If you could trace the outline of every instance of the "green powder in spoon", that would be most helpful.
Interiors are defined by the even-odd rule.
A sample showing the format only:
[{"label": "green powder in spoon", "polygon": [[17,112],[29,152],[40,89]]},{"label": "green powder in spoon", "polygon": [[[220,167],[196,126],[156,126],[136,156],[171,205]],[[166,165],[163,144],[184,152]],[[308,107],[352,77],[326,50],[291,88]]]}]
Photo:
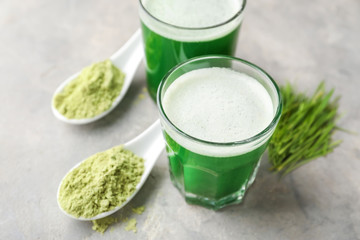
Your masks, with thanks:
[{"label": "green powder in spoon", "polygon": [[60,206],[69,214],[78,217],[91,218],[101,213],[109,211],[125,202],[127,198],[131,196],[140,180],[144,170],[144,160],[130,151],[123,148],[123,146],[117,146],[103,152],[98,153],[90,157],[83,162],[76,168],[67,174],[61,184],[58,198]]},{"label": "green powder in spoon", "polygon": [[119,70],[116,66],[114,66],[110,60],[105,60],[105,61],[93,64],[83,69],[77,78],[72,81],[58,94],[54,97],[53,102],[54,107],[64,116],[69,119],[82,119],[94,117],[109,109],[118,95],[119,95],[124,83],[125,74]]}]

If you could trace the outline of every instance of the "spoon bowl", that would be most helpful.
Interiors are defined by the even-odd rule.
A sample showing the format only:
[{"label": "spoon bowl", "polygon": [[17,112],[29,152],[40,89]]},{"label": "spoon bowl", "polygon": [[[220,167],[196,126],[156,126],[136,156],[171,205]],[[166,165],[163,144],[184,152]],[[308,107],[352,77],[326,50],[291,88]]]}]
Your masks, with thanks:
[{"label": "spoon bowl", "polygon": [[[125,73],[125,77],[123,86],[120,93],[114,101],[109,109],[92,118],[76,119],[69,119],[64,116],[55,108],[53,102],[51,106],[54,116],[58,119],[66,123],[77,125],[86,124],[93,122],[105,116],[109,113],[118,105],[125,95],[132,81],[136,71],[143,57],[143,50],[141,38],[141,32],[139,28],[132,36],[124,45],[122,48],[121,48],[110,57],[110,59],[115,66]],[[67,84],[68,84],[78,76],[81,73],[79,72],[70,77],[66,80],[58,87],[54,93],[53,98],[63,90]]]},{"label": "spoon bowl", "polygon": [[158,120],[153,124],[141,134],[130,141],[124,144],[124,148],[131,151],[140,157],[144,158],[144,171],[138,184],[137,185],[135,190],[130,197],[127,198],[125,202],[111,210],[106,212],[101,213],[93,217],[89,218],[80,217],[78,218],[66,212],[61,206],[59,202],[59,194],[61,185],[67,174],[77,168],[84,160],[74,166],[64,177],[61,181],[59,185],[57,193],[57,197],[58,205],[61,211],[66,215],[72,218],[77,220],[88,221],[103,218],[112,214],[119,210],[127,204],[137,193],[143,185],[148,177],[156,161],[163,150],[165,145],[161,132],[160,121]]}]

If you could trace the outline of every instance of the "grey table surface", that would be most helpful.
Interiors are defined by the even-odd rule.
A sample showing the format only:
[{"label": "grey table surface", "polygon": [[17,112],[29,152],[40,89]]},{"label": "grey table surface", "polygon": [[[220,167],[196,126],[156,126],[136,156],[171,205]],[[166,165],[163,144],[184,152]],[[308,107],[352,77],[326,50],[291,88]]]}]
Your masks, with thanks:
[{"label": "grey table surface", "polygon": [[[360,239],[360,136],[338,132],[335,137],[344,141],[332,154],[304,166],[283,179],[268,171],[269,163],[265,153],[257,179],[249,191],[243,203],[216,212],[186,203],[170,182],[166,154],[162,154],[143,188],[129,205],[133,206],[146,205],[146,211],[141,215],[133,214],[129,206],[115,215],[119,217],[135,218],[138,223],[138,233],[125,231],[125,223],[119,222],[103,235],[91,230],[91,223],[72,220],[57,209],[56,192],[61,178],[74,164],[92,154],[125,142],[140,133],[158,117],[157,108],[145,91],[145,72],[143,64],[137,71],[134,82],[122,103],[108,116],[92,124],[84,126],[70,126],[55,119],[50,110],[51,97],[57,86],[74,72],[91,63],[107,58],[123,44],[139,26],[137,0],[108,0],[104,1],[86,0],[36,0],[28,1],[0,0],[0,7],[0,239],[274,239]],[[360,133],[360,80],[360,0],[332,0],[274,1],[258,0],[248,1],[236,55],[253,62],[264,68],[282,85],[288,81],[296,84],[300,90],[311,93],[321,80],[325,80],[328,88],[336,88],[336,94],[342,95],[340,110],[344,115],[339,123],[343,127]]]}]

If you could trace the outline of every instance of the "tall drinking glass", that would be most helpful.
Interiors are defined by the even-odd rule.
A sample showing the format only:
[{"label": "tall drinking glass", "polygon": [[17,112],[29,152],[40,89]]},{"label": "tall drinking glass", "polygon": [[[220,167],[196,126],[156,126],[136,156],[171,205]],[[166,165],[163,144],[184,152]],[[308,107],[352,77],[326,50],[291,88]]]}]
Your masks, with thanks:
[{"label": "tall drinking glass", "polygon": [[155,100],[158,87],[161,80],[164,76],[171,68],[180,63],[193,57],[208,54],[221,54],[234,56],[239,29],[242,21],[246,0],[199,0],[195,1],[191,0],[139,0],[140,4],[140,9],[139,11],[141,22],[146,61],[146,69],[148,88],[151,97]]},{"label": "tall drinking glass", "polygon": [[[177,187],[187,202],[197,204],[214,209],[218,209],[227,205],[241,202],[245,193],[254,180],[260,164],[260,159],[267,146],[281,115],[282,103],[279,88],[271,77],[264,71],[255,65],[244,60],[228,56],[210,55],[194,58],[176,66],[165,76],[160,85],[157,95],[157,102],[169,161],[170,175],[173,185]],[[197,136],[199,132],[207,136],[225,135],[225,139],[236,131],[251,132],[256,124],[264,119],[256,119],[256,111],[261,117],[263,112],[267,112],[267,119],[258,131],[244,139],[235,134],[232,141],[226,140],[205,140]],[[217,87],[209,91],[209,86],[203,86],[197,83],[197,78],[204,78],[206,84],[212,81]],[[226,117],[224,119],[216,119],[216,115],[227,115],[245,120],[240,122]],[[175,118],[185,119],[186,129],[175,123],[180,121]],[[246,95],[244,102],[247,105],[240,105],[238,100],[243,98],[241,94]],[[207,121],[213,124],[210,129],[206,129]],[[209,97],[202,96],[202,91],[210,93]],[[225,95],[219,95],[216,90],[223,91]],[[204,75],[200,70],[206,70],[208,75]],[[226,122],[231,122],[232,126],[226,126]],[[188,108],[184,109],[184,104],[188,104]],[[228,77],[221,77],[226,73]],[[222,104],[226,101],[230,104]],[[183,98],[180,102],[178,97]],[[183,111],[179,116],[179,111]],[[222,111],[220,114],[216,111]],[[229,82],[230,78],[233,82]],[[203,114],[207,116],[199,116]],[[252,115],[255,119],[251,119]]]}]

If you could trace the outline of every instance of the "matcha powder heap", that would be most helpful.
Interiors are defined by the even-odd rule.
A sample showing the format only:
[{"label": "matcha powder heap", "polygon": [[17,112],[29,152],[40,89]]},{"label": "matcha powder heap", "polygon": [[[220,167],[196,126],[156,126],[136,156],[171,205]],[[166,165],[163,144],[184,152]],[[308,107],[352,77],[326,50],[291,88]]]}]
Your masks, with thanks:
[{"label": "matcha powder heap", "polygon": [[130,151],[123,148],[123,146],[117,146],[103,152],[98,153],[90,157],[83,162],[76,168],[66,175],[60,187],[58,199],[61,206],[68,214],[78,217],[91,218],[103,212],[109,211],[122,204],[135,191],[136,186],[139,182],[144,171],[144,160]]},{"label": "matcha powder heap", "polygon": [[53,102],[54,107],[64,116],[69,119],[81,119],[94,117],[109,109],[118,95],[119,95],[124,82],[125,74],[119,70],[116,66],[114,66],[110,60],[105,60],[105,61],[93,64],[83,69],[77,78],[72,81],[58,94],[54,97]]}]

